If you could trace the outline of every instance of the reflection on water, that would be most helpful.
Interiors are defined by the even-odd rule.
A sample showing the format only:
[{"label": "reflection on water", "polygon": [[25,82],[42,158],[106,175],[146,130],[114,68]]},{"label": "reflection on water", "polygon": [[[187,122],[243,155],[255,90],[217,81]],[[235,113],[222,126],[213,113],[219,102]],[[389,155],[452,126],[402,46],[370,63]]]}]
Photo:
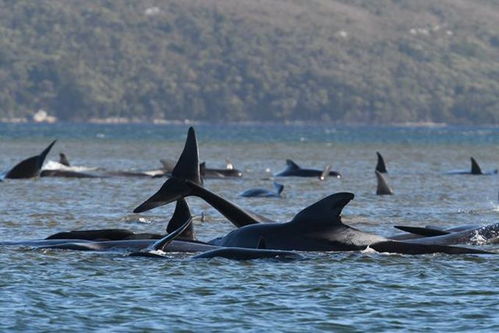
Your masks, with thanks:
[{"label": "reflection on water", "polygon": [[[311,253],[301,262],[279,263],[270,261],[234,262],[222,259],[194,261],[184,255],[161,261],[144,258],[129,258],[115,254],[0,247],[0,325],[7,330],[23,331],[68,330],[198,330],[205,327],[214,330],[251,330],[270,329],[292,331],[307,329],[356,331],[375,330],[498,330],[498,256],[448,255],[409,256],[366,253]],[[301,209],[325,196],[338,191],[351,191],[357,196],[344,210],[344,222],[364,230],[386,235],[397,233],[392,225],[433,226],[481,225],[498,222],[498,176],[449,176],[444,171],[469,168],[469,157],[474,156],[485,170],[499,167],[499,130],[492,128],[439,128],[431,129],[323,126],[216,126],[196,125],[202,159],[211,167],[224,167],[226,157],[245,173],[243,179],[206,181],[207,187],[242,206],[279,221],[288,221]],[[119,178],[93,179],[44,178],[33,180],[10,180],[0,183],[0,240],[35,239],[63,230],[101,228],[128,228],[137,231],[162,232],[175,206],[165,206],[140,215],[130,212],[159,188],[165,179]],[[54,138],[59,140],[48,159],[57,159],[58,152],[64,152],[74,165],[106,168],[112,170],[140,170],[158,168],[160,159],[176,160],[182,148],[187,126],[117,125],[0,125],[0,169],[7,169],[22,158],[36,154]],[[238,194],[251,187],[271,187],[270,175],[283,169],[288,157],[304,167],[322,168],[328,164],[343,174],[342,180],[331,178],[322,183],[315,179],[287,178],[278,179],[285,187],[282,198],[239,198]],[[193,214],[205,214],[205,220],[194,222],[198,237],[205,241],[230,231],[233,227],[211,207],[197,198],[188,198]],[[385,177],[396,193],[392,196],[375,196],[376,180],[374,174],[377,150],[384,154],[389,174]]]}]

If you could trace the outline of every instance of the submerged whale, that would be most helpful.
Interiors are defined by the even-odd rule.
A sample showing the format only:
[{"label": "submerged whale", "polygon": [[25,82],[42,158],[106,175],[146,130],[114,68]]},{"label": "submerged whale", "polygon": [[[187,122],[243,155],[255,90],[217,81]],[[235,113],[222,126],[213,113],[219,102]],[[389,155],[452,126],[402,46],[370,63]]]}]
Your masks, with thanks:
[{"label": "submerged whale", "polygon": [[493,175],[498,173],[497,169],[491,171],[483,172],[481,168],[476,160],[472,157],[470,158],[471,162],[471,168],[469,171],[465,170],[459,171],[461,170],[455,171],[450,171],[446,173],[448,174],[457,174],[478,175]]},{"label": "submerged whale", "polygon": [[292,176],[299,177],[318,177],[322,179],[328,175],[332,177],[341,178],[341,174],[336,171],[329,171],[330,165],[324,170],[310,169],[302,168],[293,161],[287,158],[286,163],[287,167],[282,171],[273,175],[276,177],[288,177]]},{"label": "submerged whale", "polygon": [[[25,243],[29,246],[32,245],[39,248],[64,249],[90,251],[120,251],[147,252],[153,249],[165,252],[197,252],[211,250],[217,248],[212,245],[195,240],[192,228],[192,218],[188,206],[184,200],[179,200],[175,210],[168,224],[166,235],[162,235],[149,233],[135,233],[129,230],[121,229],[81,230],[56,233],[46,238],[45,242],[41,240],[35,243],[31,242]],[[24,245],[24,244],[14,243],[5,245]]]},{"label": "submerged whale", "polygon": [[390,240],[380,236],[363,232],[342,223],[340,214],[344,206],[355,196],[351,193],[344,192],[331,195],[306,208],[296,215],[289,223],[260,223],[250,214],[228,201],[201,186],[199,171],[197,142],[194,130],[191,126],[188,132],[186,144],[172,175],[156,193],[134,210],[136,214],[174,201],[187,196],[197,196],[205,200],[239,228],[228,234],[208,242],[209,244],[226,247],[233,247],[254,248],[263,237],[268,249],[283,250],[318,251],[343,251],[362,250],[368,247],[378,251],[398,253],[417,254],[441,252],[453,254],[460,253],[488,253],[480,250],[439,245],[431,245],[410,243]]},{"label": "submerged whale", "polygon": [[4,174],[4,178],[13,179],[33,178],[40,175],[40,171],[42,167],[46,157],[57,140],[54,140],[50,145],[38,155],[28,158],[20,162]]},{"label": "submerged whale", "polygon": [[273,182],[274,190],[272,191],[267,189],[261,188],[257,188],[249,189],[245,191],[240,194],[241,197],[281,197],[281,194],[285,186],[276,182]]}]

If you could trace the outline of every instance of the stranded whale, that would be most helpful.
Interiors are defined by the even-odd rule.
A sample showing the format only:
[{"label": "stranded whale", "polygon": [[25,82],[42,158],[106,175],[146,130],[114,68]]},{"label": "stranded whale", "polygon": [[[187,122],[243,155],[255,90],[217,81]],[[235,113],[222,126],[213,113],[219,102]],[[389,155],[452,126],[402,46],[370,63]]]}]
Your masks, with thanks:
[{"label": "stranded whale", "polygon": [[299,177],[318,177],[322,179],[327,175],[333,177],[340,178],[341,174],[336,171],[328,171],[324,175],[324,170],[310,169],[306,169],[299,166],[293,161],[287,158],[286,163],[287,167],[282,171],[273,176],[280,177],[288,177],[292,176]]},{"label": "stranded whale", "polygon": [[269,190],[262,188],[257,188],[249,189],[245,191],[240,194],[241,197],[281,197],[281,194],[284,188],[284,185],[273,182],[274,190],[274,191]]},{"label": "stranded whale", "polygon": [[491,171],[483,172],[477,161],[472,157],[470,158],[471,162],[471,169],[468,171],[450,171],[446,173],[449,174],[459,174],[478,175],[493,175],[498,173],[497,169]]}]

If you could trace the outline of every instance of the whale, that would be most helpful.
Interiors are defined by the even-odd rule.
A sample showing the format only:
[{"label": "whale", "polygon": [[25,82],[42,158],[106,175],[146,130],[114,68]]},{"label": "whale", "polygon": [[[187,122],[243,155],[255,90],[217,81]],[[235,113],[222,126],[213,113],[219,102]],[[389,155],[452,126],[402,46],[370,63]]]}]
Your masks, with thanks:
[{"label": "whale", "polygon": [[383,175],[377,170],[375,170],[375,174],[377,179],[377,186],[376,195],[392,195],[393,193],[393,191],[386,181]]},{"label": "whale", "polygon": [[[266,249],[264,240],[260,239],[257,248],[247,248],[225,247],[216,248],[206,251],[192,257],[192,259],[200,259],[223,258],[234,260],[274,259],[275,260],[298,260],[304,258],[300,254],[294,251],[270,250]],[[170,244],[192,224],[192,218],[189,218],[185,223],[161,239],[153,243],[146,248],[129,254],[129,256],[133,256],[161,258],[165,258],[166,253],[165,250],[171,248]]]},{"label": "whale", "polygon": [[478,163],[475,159],[474,157],[470,157],[471,163],[471,169],[469,170],[464,170],[450,171],[445,174],[456,175],[494,175],[498,173],[497,169],[489,171],[484,172],[481,168]]},{"label": "whale", "polygon": [[64,153],[60,153],[60,157],[58,162],[54,161],[48,161],[40,173],[40,177],[53,177],[76,178],[98,178],[121,177],[133,177],[156,178],[165,176],[166,174],[164,167],[156,169],[140,171],[114,170],[106,170],[102,168],[78,166],[72,166]]},{"label": "whale", "polygon": [[[164,238],[166,235],[151,233],[136,233],[127,229],[96,229],[94,230],[78,230],[58,232],[45,238],[47,240],[61,240],[68,239],[73,241],[76,240],[101,241],[135,240],[151,240]],[[178,199],[174,212],[167,225],[166,231],[168,235],[180,228],[184,222],[192,218],[189,208],[184,199]],[[182,230],[183,232],[176,238],[183,240],[195,241],[194,232],[191,222]]]},{"label": "whale", "polygon": [[302,255],[295,251],[275,250],[256,248],[224,247],[207,251],[192,257],[194,259],[200,259],[223,258],[234,260],[244,260],[267,259],[272,259],[281,261],[300,260],[304,258]]},{"label": "whale", "polygon": [[387,173],[387,171],[384,159],[382,155],[378,152],[376,152],[377,156],[377,163],[375,169],[377,171],[380,173]]},{"label": "whale", "polygon": [[206,162],[202,162],[201,164],[200,162],[200,173],[203,178],[223,178],[238,177],[242,177],[243,175],[242,171],[234,168],[232,164],[233,163],[228,163],[226,168],[225,169],[215,168],[210,168],[206,167]]},{"label": "whale", "polygon": [[281,197],[281,194],[285,186],[276,182],[273,182],[274,190],[270,190],[262,188],[255,188],[249,189],[241,193],[240,194],[241,197]]},{"label": "whale", "polygon": [[15,165],[15,166],[5,173],[4,178],[11,179],[24,179],[37,177],[40,175],[40,171],[46,158],[52,147],[56,142],[57,140],[52,141],[48,147],[43,150],[40,154],[26,159],[22,161]]},{"label": "whale", "polygon": [[420,228],[396,226],[398,229],[405,230],[409,230],[412,232],[425,233],[422,229],[426,229],[426,232],[423,237],[409,240],[406,242],[416,242],[420,244],[439,245],[448,245],[463,244],[480,245],[498,243],[499,241],[499,223],[484,226],[474,227],[465,226],[464,228],[456,228],[445,230],[441,230],[429,228]]},{"label": "whale", "polygon": [[341,212],[344,206],[354,198],[354,194],[347,192],[336,193],[326,197],[311,205],[300,212],[289,222],[283,223],[261,223],[236,205],[201,186],[199,171],[197,142],[194,130],[191,126],[188,131],[187,139],[181,155],[172,173],[172,177],[167,180],[158,191],[134,210],[135,213],[143,212],[169,203],[186,196],[197,196],[203,199],[215,208],[238,228],[224,236],[211,240],[208,244],[224,247],[231,247],[254,248],[261,238],[265,239],[266,248],[276,250],[314,251],[346,251],[363,250],[368,247],[385,252],[417,254],[442,252],[451,254],[464,253],[489,253],[482,250],[447,246],[407,243],[388,239],[384,237],[360,231],[341,222]]},{"label": "whale", "polygon": [[[310,169],[301,168],[300,166],[290,159],[286,159],[286,168],[282,171],[273,175],[276,177],[292,177],[290,176],[299,177],[314,177],[323,178],[324,170]],[[330,171],[325,174],[331,176],[329,177],[341,178],[341,174],[336,171]]]}]

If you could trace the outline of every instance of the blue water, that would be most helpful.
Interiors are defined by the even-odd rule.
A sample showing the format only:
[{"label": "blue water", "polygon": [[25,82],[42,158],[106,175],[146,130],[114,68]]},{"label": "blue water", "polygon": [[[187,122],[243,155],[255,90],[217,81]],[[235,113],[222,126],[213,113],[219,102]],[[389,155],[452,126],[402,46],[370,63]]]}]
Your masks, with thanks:
[{"label": "blue water", "polygon": [[[193,261],[188,254],[171,254],[169,259],[128,258],[118,253],[98,253],[35,249],[27,247],[0,247],[0,331],[222,331],[396,331],[499,331],[499,259],[493,255],[430,255],[416,256],[369,253],[310,253],[300,262],[279,262],[264,260],[236,262],[223,259]],[[485,170],[499,168],[499,129],[467,127],[417,128],[399,127],[241,125],[196,125],[201,158],[214,167],[224,167],[226,157],[246,173],[240,180],[208,180],[204,186],[240,205],[279,221],[288,221],[304,207],[334,192],[349,191],[357,196],[344,210],[344,222],[360,229],[386,236],[396,233],[393,225],[434,225],[444,227],[472,224],[483,225],[498,222],[499,208],[498,198],[499,176],[451,176],[444,173],[449,170],[469,168],[469,157],[474,156]],[[160,187],[165,179],[136,179],[130,178],[80,179],[43,178],[31,180],[6,180],[0,184],[0,241],[42,238],[57,231],[98,228],[127,228],[136,231],[162,232],[173,209],[171,204],[139,215],[131,211]],[[96,166],[114,170],[137,170],[157,167],[161,158],[175,160],[182,149],[188,125],[164,125],[0,124],[0,170],[7,169],[22,158],[39,153],[54,137],[59,140],[49,158],[57,161],[57,153],[63,151],[74,165]],[[322,169],[328,163],[345,176],[341,180],[279,179],[285,186],[283,199],[252,199],[239,197],[238,193],[253,186],[271,188],[271,174],[282,169],[286,158],[294,159],[300,165]],[[198,239],[208,240],[232,230],[233,226],[202,200],[188,198],[193,214],[205,214],[207,220],[194,223]],[[396,194],[388,197],[376,196],[374,170],[377,150],[385,156],[389,173],[387,177]],[[497,251],[497,244],[480,247]]]}]

